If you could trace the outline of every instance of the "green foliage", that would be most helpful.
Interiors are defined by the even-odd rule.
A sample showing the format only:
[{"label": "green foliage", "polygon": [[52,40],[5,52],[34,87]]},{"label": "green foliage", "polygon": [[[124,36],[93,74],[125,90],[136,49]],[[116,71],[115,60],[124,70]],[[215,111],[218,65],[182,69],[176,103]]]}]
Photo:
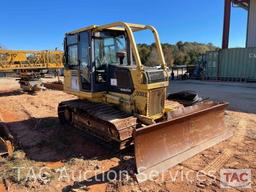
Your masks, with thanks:
[{"label": "green foliage", "polygon": [[[173,66],[174,65],[192,65],[196,64],[200,56],[204,53],[208,51],[213,51],[219,49],[211,43],[205,44],[194,42],[184,42],[184,43],[180,41],[174,45],[166,43],[162,44],[162,46],[166,62],[169,67]],[[146,44],[138,44],[138,48],[141,58],[142,63],[147,66],[150,66],[159,64],[158,55],[155,48],[155,44],[148,45]]]},{"label": "green foliage", "polygon": [[141,62],[143,63],[147,63],[149,57],[151,52],[151,48],[146,44],[141,44],[138,46],[138,50],[140,54],[141,58]]}]

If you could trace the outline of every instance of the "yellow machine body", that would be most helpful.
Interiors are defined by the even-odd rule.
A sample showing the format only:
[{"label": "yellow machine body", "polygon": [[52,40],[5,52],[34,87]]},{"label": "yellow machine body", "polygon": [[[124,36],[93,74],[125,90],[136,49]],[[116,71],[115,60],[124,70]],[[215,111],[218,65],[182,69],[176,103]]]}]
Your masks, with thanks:
[{"label": "yellow machine body", "polygon": [[[76,89],[72,89],[72,74],[79,73],[77,70],[69,70],[65,69],[64,91],[77,96],[81,99],[89,100],[95,102],[103,102],[111,104],[114,104],[120,108],[120,109],[129,113],[134,113],[146,119],[150,119],[153,121],[162,118],[165,112],[165,101],[167,88],[169,85],[169,80],[168,73],[159,37],[157,32],[155,28],[151,26],[147,25],[130,24],[121,22],[118,22],[107,25],[101,26],[92,26],[68,33],[69,34],[75,34],[83,31],[92,30],[95,34],[97,31],[108,30],[118,30],[125,31],[129,40],[131,46],[131,50],[134,58],[136,67],[130,68],[129,69],[134,87],[134,90],[132,94],[119,93],[108,91],[96,92],[84,91],[80,91],[81,87],[80,78],[77,78],[77,84]],[[147,84],[143,83],[143,77],[145,71],[140,59],[133,33],[141,30],[149,30],[153,32],[155,38],[156,46],[159,56],[159,61],[161,65],[164,76],[164,81],[153,83]]]}]

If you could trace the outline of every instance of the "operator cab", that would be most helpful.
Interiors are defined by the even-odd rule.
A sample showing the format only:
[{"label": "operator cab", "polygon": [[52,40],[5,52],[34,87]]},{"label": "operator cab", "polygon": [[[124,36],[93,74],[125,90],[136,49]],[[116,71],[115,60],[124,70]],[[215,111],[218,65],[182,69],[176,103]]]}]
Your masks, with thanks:
[{"label": "operator cab", "polygon": [[[132,80],[129,72],[129,68],[134,67],[131,55],[130,44],[126,34],[124,30],[103,30],[99,32],[93,32],[93,30],[86,30],[88,31],[77,32],[79,33],[66,34],[65,41],[65,68],[68,70],[74,70],[79,71],[80,81],[80,87],[82,91],[96,92],[105,91],[120,91],[124,90],[127,92],[132,92]],[[117,85],[117,82],[121,83],[121,81],[117,81],[118,77],[122,79],[123,85]],[[119,90],[115,89],[119,86]]]},{"label": "operator cab", "polygon": [[[88,93],[107,92],[112,92],[128,94],[133,94],[134,88],[134,84],[150,84],[162,82],[168,83],[168,77],[166,67],[166,65],[157,31],[151,26],[118,22],[102,26],[93,26],[77,30],[66,34],[64,42],[65,56],[65,69],[71,73],[70,77],[65,84],[72,84],[66,89],[72,92],[80,92],[80,91]],[[159,59],[160,69],[153,67],[147,67],[142,65],[140,57],[134,37],[132,33],[144,30],[151,30],[155,38],[156,49],[158,54]]]}]

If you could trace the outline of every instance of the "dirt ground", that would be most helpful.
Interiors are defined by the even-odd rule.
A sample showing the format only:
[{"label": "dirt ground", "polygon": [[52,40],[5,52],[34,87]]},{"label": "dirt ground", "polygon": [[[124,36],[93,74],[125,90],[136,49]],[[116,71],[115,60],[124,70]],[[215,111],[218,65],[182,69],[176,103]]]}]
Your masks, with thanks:
[{"label": "dirt ground", "polygon": [[[7,125],[14,136],[16,141],[15,145],[16,149],[13,158],[0,159],[0,192],[5,190],[13,192],[38,191],[120,191],[124,192],[133,191],[153,191],[165,192],[173,191],[256,191],[255,185],[256,179],[256,115],[242,112],[227,111],[225,115],[225,121],[227,126],[234,131],[234,136],[228,140],[217,145],[170,169],[165,173],[158,177],[153,181],[148,181],[138,185],[135,179],[135,166],[132,148],[120,153],[115,153],[107,150],[79,131],[71,128],[69,131],[65,131],[59,122],[57,116],[57,107],[59,102],[75,98],[72,96],[59,91],[48,90],[39,92],[34,95],[23,93],[19,90],[17,82],[12,79],[0,79],[0,119]],[[220,184],[219,171],[224,168],[237,169],[251,169],[252,173],[252,188],[244,190],[240,189],[221,189]],[[116,178],[112,173],[120,173]],[[197,178],[201,174],[200,179]]]}]

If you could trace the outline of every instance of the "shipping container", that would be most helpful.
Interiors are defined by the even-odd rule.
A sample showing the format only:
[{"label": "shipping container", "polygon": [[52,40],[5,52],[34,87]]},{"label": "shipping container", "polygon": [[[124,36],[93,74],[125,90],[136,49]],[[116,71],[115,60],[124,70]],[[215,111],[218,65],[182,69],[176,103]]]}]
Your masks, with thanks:
[{"label": "shipping container", "polygon": [[207,79],[217,79],[227,81],[256,81],[256,48],[234,48],[230,49],[226,49],[218,51],[212,52],[207,52],[203,57],[202,63],[204,70],[204,74]]},{"label": "shipping container", "polygon": [[217,51],[210,51],[212,52],[208,52],[205,56],[205,58],[204,58],[206,62],[205,63],[205,76],[207,77],[211,77],[211,79],[216,79],[217,75],[218,65],[219,60],[219,56]]}]

